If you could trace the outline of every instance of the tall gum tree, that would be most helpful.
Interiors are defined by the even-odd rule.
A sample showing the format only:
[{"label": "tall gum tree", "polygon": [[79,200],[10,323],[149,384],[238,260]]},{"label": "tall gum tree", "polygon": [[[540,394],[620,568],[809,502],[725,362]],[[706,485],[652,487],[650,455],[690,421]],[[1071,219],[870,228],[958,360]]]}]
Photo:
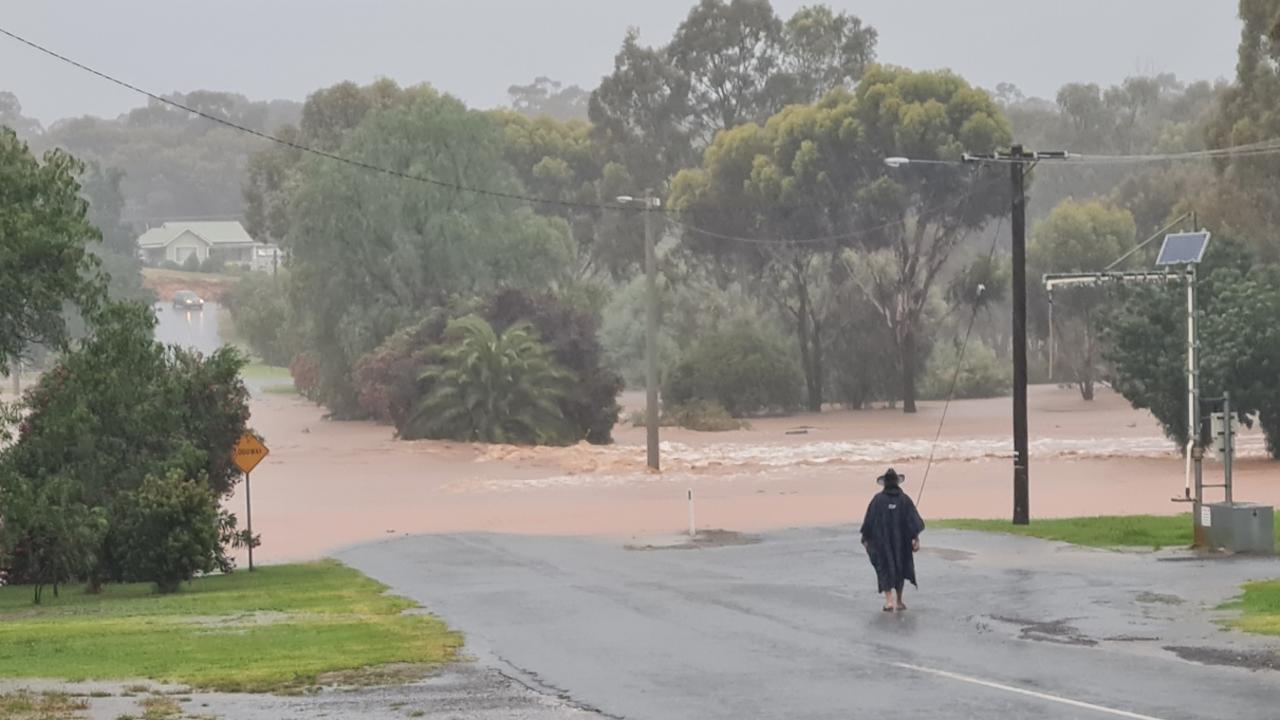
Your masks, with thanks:
[{"label": "tall gum tree", "polygon": [[[754,276],[765,290],[786,295],[779,300],[793,319],[812,409],[820,408],[825,380],[822,360],[825,305],[833,294],[821,289],[852,278],[892,335],[905,412],[914,412],[921,336],[932,291],[954,247],[972,231],[984,226],[1008,205],[998,169],[928,165],[891,170],[882,162],[889,156],[955,160],[965,151],[987,152],[1010,143],[1010,129],[989,96],[950,72],[918,72],[892,67],[870,67],[854,92],[837,88],[813,105],[788,106],[762,126],[748,124],[719,134],[703,155],[702,166],[682,171],[673,179],[670,203],[687,226],[687,246],[690,252],[713,260],[721,271]],[[726,234],[757,239],[752,243],[724,239]]]}]

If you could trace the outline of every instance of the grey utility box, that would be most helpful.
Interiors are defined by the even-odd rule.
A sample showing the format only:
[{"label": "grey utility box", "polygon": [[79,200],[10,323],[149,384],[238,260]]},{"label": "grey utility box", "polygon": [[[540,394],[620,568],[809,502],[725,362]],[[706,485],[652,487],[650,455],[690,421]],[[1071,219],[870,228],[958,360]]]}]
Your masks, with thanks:
[{"label": "grey utility box", "polygon": [[1209,524],[1203,523],[1207,542],[1213,548],[1219,548],[1239,553],[1275,554],[1274,508],[1270,506],[1252,503],[1223,503],[1207,504]]}]

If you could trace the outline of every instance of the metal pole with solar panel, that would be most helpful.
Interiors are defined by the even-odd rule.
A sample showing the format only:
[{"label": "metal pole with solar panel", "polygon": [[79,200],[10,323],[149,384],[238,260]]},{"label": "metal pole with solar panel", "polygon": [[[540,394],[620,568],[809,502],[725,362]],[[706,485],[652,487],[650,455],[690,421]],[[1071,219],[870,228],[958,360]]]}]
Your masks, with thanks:
[{"label": "metal pole with solar panel", "polygon": [[[1201,414],[1200,410],[1196,297],[1197,266],[1202,260],[1211,235],[1205,229],[1166,234],[1155,263],[1160,271],[1111,271],[1114,267],[1173,227],[1188,219],[1195,225],[1195,213],[1187,213],[1173,221],[1100,272],[1054,273],[1043,275],[1043,281],[1049,296],[1050,322],[1051,327],[1054,289],[1098,285],[1117,282],[1168,282],[1181,278],[1185,280],[1186,295],[1187,347],[1186,378],[1187,384],[1188,440],[1185,450],[1184,492],[1182,497],[1171,498],[1176,502],[1192,502],[1195,545],[1204,545],[1204,524],[1201,515],[1204,485],[1202,479]],[[1223,484],[1209,487],[1223,487],[1229,492],[1229,477]],[[1051,341],[1050,353],[1055,352]],[[1181,272],[1170,272],[1178,267]]]}]

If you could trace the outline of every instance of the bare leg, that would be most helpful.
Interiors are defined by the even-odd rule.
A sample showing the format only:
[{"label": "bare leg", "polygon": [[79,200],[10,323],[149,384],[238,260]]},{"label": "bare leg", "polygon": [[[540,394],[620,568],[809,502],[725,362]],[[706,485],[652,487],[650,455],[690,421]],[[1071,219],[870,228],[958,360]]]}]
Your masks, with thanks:
[{"label": "bare leg", "polygon": [[897,598],[896,605],[896,610],[906,610],[907,608],[903,602],[902,597],[903,592],[903,588],[897,588],[896,591]]},{"label": "bare leg", "polygon": [[892,591],[885,591],[885,600],[883,608],[886,611],[890,611],[894,609],[893,595]]}]

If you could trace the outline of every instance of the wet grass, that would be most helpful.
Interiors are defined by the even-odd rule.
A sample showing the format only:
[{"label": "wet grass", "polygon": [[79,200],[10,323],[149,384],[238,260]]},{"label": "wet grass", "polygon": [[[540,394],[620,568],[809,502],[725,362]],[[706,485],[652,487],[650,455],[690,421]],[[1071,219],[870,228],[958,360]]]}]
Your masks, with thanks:
[{"label": "wet grass", "polygon": [[75,698],[63,693],[33,693],[25,691],[0,694],[0,717],[9,720],[69,720],[83,717],[82,712],[88,708],[88,703],[80,698]]},{"label": "wet grass", "polygon": [[289,368],[268,365],[255,361],[245,366],[241,372],[241,377],[246,381],[261,386],[262,392],[269,394],[288,395],[297,394]]},{"label": "wet grass", "polygon": [[1138,515],[1126,516],[1105,516],[1034,520],[1030,525],[1016,526],[1005,520],[977,520],[967,519],[930,521],[929,527],[984,531],[1034,537],[1092,547],[1137,547],[1154,548],[1190,546],[1192,542],[1191,514],[1171,516]]},{"label": "wet grass", "polygon": [[292,386],[293,380],[288,368],[268,365],[258,362],[253,362],[242,368],[241,375],[244,379],[265,382],[278,382]]},{"label": "wet grass", "polygon": [[416,605],[407,599],[385,594],[386,587],[333,560],[314,563],[262,567],[252,574],[244,571],[194,580],[172,595],[155,595],[149,584],[108,585],[100,595],[89,595],[79,588],[63,588],[58,599],[46,590],[44,605],[32,606],[30,587],[0,587],[0,677],[40,677],[72,681],[141,678],[225,691],[269,691],[309,686],[321,675],[343,671],[358,672],[390,664],[432,665],[452,660],[462,639],[433,616],[404,614]]},{"label": "wet grass", "polygon": [[[1190,513],[1169,516],[1139,515],[1119,516],[1102,516],[1039,520],[1033,519],[1030,525],[1016,526],[1007,521],[962,519],[929,521],[929,527],[994,532],[1032,537],[1099,548],[1138,547],[1158,549],[1168,547],[1190,547],[1192,543],[1192,523]],[[1276,525],[1277,546],[1280,546],[1280,524]]]},{"label": "wet grass", "polygon": [[1244,587],[1243,595],[1238,599],[1221,607],[1239,611],[1240,615],[1226,624],[1241,630],[1254,633],[1280,636],[1280,579],[1247,583]]}]

